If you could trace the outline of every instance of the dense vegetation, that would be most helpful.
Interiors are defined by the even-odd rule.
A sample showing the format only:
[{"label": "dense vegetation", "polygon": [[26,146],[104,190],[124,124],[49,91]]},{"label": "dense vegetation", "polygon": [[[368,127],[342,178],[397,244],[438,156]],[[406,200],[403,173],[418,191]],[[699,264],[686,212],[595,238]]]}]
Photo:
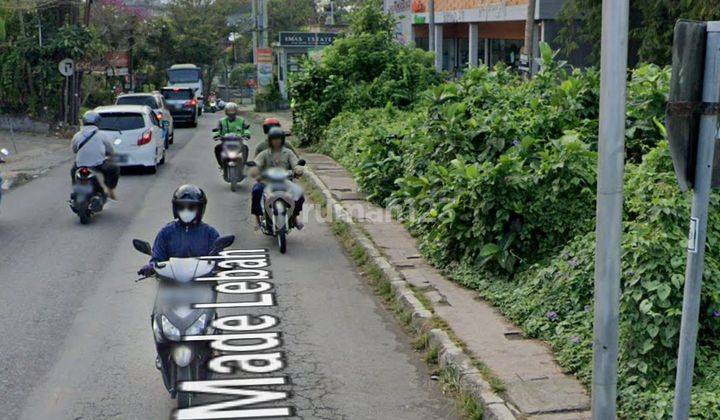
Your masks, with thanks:
[{"label": "dense vegetation", "polygon": [[318,141],[324,127],[343,110],[360,109],[381,106],[390,103],[401,108],[412,104],[419,94],[440,80],[432,67],[432,55],[417,49],[406,47],[394,41],[394,22],[392,18],[382,13],[378,1],[370,1],[350,18],[350,33],[344,38],[337,40],[324,51],[320,62],[307,61],[301,72],[295,75],[291,85],[291,94],[294,104],[294,129],[303,143],[308,144]]},{"label": "dense vegetation", "polygon": [[205,82],[210,83],[215,75],[233,59],[233,51],[227,49],[229,33],[237,29],[227,24],[226,17],[247,0],[173,0],[166,2],[164,14],[157,17],[141,7],[129,6],[119,0],[106,0],[93,2],[90,26],[83,26],[79,5],[68,2],[58,2],[54,5],[31,0],[7,6],[5,1],[0,0],[0,112],[17,112],[51,120],[57,119],[61,110],[63,77],[57,71],[57,63],[64,58],[73,58],[83,72],[81,95],[82,106],[89,107],[105,104],[112,100],[113,85],[125,78],[107,78],[104,71],[109,65],[105,54],[109,52],[130,52],[137,83],[135,90],[148,90],[160,88],[165,82],[165,71],[171,64],[188,62],[200,65],[205,71]]},{"label": "dense vegetation", "polygon": [[[423,253],[455,281],[477,290],[530,335],[551,343],[562,366],[589,385],[592,360],[592,323],[599,77],[595,69],[569,71],[544,44],[541,73],[527,82],[504,67],[473,69],[457,82],[439,83],[400,106],[392,101],[353,106],[324,125],[332,113],[319,120],[315,148],[334,157],[355,174],[357,182],[373,201],[391,208],[419,240]],[[620,406],[622,418],[670,418],[681,308],[689,198],[677,189],[662,125],[669,81],[669,69],[646,64],[632,71],[628,92],[626,143],[627,168],[625,191],[621,317]],[[720,234],[720,216],[714,213],[710,219],[692,416],[720,419],[720,360],[716,355],[720,347],[720,256],[717,245]],[[296,116],[304,119],[316,102],[297,100]],[[720,205],[720,195],[714,194],[712,206]],[[332,83],[316,75],[315,84]]]},{"label": "dense vegetation", "polygon": [[[635,0],[630,3],[630,44],[634,53],[631,57],[637,58],[643,62],[667,65],[671,63],[671,49],[674,24],[678,19],[703,20],[720,20],[720,0],[696,0],[674,1]],[[560,43],[565,51],[570,51],[582,45],[591,46],[592,52],[588,62],[599,64],[601,24],[601,10],[602,2],[598,0],[569,0],[564,2],[560,17],[562,28],[560,34]]]}]

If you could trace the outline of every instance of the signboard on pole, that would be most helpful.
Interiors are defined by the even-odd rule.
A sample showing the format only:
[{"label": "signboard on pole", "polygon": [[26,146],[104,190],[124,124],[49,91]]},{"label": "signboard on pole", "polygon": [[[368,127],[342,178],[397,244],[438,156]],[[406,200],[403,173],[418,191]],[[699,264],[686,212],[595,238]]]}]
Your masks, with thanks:
[{"label": "signboard on pole", "polygon": [[279,37],[279,43],[281,47],[314,47],[331,45],[338,36],[336,33],[320,33],[298,32],[280,32]]},{"label": "signboard on pole", "polygon": [[257,71],[258,91],[263,91],[272,84],[273,68],[273,58],[272,49],[266,48],[257,48],[255,51],[255,55]]}]

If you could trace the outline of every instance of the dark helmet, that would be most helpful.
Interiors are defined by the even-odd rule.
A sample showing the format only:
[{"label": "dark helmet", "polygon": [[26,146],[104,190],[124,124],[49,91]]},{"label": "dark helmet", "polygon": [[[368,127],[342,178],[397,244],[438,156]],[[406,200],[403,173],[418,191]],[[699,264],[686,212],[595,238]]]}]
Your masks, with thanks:
[{"label": "dark helmet", "polygon": [[263,123],[263,128],[264,134],[268,134],[270,129],[273,127],[281,127],[281,124],[279,120],[275,118],[270,117],[270,118],[265,119]]},{"label": "dark helmet", "polygon": [[84,126],[90,125],[97,126],[100,121],[102,118],[100,114],[94,111],[86,111],[82,118],[82,122]]},{"label": "dark helmet", "polygon": [[172,201],[173,210],[173,214],[176,219],[179,219],[179,209],[181,205],[196,205],[198,209],[198,215],[194,221],[195,223],[199,223],[202,219],[207,205],[207,197],[204,191],[196,185],[188,184],[180,186],[174,193]]},{"label": "dark helmet", "polygon": [[286,134],[285,132],[282,128],[278,127],[273,127],[269,130],[268,135],[268,144],[271,144],[272,140],[277,139],[281,139],[284,146],[286,138]]}]

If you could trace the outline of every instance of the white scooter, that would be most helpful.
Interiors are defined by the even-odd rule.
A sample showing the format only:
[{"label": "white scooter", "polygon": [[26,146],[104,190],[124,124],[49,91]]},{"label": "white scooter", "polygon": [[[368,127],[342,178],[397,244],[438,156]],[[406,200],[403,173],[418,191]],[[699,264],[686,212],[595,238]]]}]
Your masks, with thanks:
[{"label": "white scooter", "polygon": [[[164,384],[172,398],[177,398],[177,408],[186,408],[192,406],[195,396],[192,392],[179,392],[179,382],[203,380],[209,377],[207,362],[212,356],[212,351],[206,342],[184,341],[182,337],[214,334],[212,323],[216,317],[216,309],[195,308],[194,304],[215,303],[217,299],[216,283],[207,281],[195,282],[196,278],[210,276],[216,265],[216,261],[197,258],[172,258],[168,261],[154,263],[154,276],[158,282],[158,288],[151,323],[157,351],[156,368],[161,371]],[[217,239],[210,254],[214,255],[230,246],[235,240],[235,236],[223,236]],[[147,255],[152,255],[151,244],[136,239],[132,241],[136,250]]]}]

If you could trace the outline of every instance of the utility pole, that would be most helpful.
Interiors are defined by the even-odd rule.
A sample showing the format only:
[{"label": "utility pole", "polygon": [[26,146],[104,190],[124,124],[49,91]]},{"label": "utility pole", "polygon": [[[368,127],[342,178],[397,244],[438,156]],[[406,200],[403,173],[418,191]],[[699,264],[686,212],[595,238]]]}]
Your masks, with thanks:
[{"label": "utility pole", "polygon": [[620,291],[622,218],[623,212],[624,145],[626,112],[626,86],[629,18],[629,0],[602,0],[601,72],[599,146],[597,200],[596,251],[594,295],[595,299],[593,353],[592,394],[592,416],[594,420],[616,419],[619,305]]},{"label": "utility pole", "polygon": [[257,0],[251,0],[252,12],[252,38],[253,58],[253,62],[257,64],[256,50],[258,47],[258,15]]},{"label": "utility pole", "polygon": [[691,216],[691,232],[687,252],[686,278],[685,279],[679,349],[674,397],[673,420],[687,420],[689,416],[691,393],[698,328],[702,278],[706,243],[708,211],[710,197],[718,117],[718,102],[720,102],[720,21],[707,22],[707,31],[704,78],[702,94],[702,102],[706,107],[700,118],[694,188]]},{"label": "utility pole", "polygon": [[84,26],[89,27],[91,19],[91,11],[93,0],[86,0],[84,15]]},{"label": "utility pole", "polygon": [[520,60],[521,66],[525,60],[526,61],[528,70],[526,74],[532,74],[532,68],[534,47],[533,43],[534,35],[536,0],[528,0],[527,11],[527,15],[525,24],[524,39],[524,43],[522,53]]},{"label": "utility pole", "polygon": [[261,2],[261,9],[262,17],[261,15],[262,33],[262,48],[269,48],[269,30],[268,25],[269,27],[268,10],[268,0],[257,0]]},{"label": "utility pole", "polygon": [[435,52],[436,48],[435,43],[435,11],[434,0],[428,0],[428,9],[429,39],[429,51]]}]

